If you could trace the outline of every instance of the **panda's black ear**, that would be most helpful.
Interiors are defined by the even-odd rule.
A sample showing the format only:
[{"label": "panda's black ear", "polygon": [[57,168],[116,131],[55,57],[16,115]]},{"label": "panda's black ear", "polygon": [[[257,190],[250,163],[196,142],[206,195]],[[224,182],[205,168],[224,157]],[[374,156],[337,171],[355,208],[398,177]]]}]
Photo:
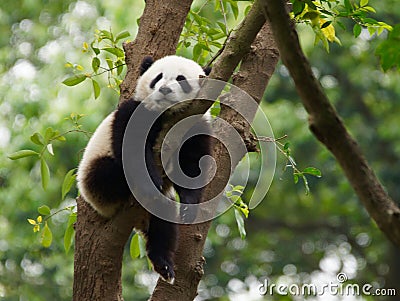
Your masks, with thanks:
[{"label": "panda's black ear", "polygon": [[206,67],[204,67],[203,70],[206,76],[207,76],[211,73],[212,67],[208,66]]},{"label": "panda's black ear", "polygon": [[140,76],[142,76],[154,62],[154,61],[153,57],[149,56],[146,56],[142,61],[141,65],[140,66]]}]

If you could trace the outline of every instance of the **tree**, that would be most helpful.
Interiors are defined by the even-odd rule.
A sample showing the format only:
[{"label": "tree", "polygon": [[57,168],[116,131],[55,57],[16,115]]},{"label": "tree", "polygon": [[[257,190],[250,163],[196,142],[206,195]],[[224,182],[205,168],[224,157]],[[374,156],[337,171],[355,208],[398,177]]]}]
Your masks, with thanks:
[{"label": "tree", "polygon": [[[298,192],[296,188],[289,185],[281,189],[279,184],[268,198],[268,206],[263,206],[264,211],[256,210],[247,225],[251,234],[246,241],[241,243],[231,252],[222,245],[229,245],[226,236],[231,225],[228,216],[221,217],[209,235],[213,242],[213,248],[219,252],[213,257],[207,254],[208,268],[218,267],[213,272],[226,263],[239,265],[241,269],[238,279],[243,279],[249,274],[260,278],[273,268],[275,275],[280,275],[277,269],[282,269],[285,275],[285,268],[292,269],[295,262],[298,271],[311,272],[318,269],[318,264],[328,252],[332,245],[336,244],[342,249],[354,248],[350,253],[358,254],[357,259],[365,260],[371,267],[359,270],[370,272],[373,276],[357,275],[358,282],[375,280],[378,275],[390,280],[386,274],[385,264],[388,246],[380,238],[373,225],[368,226],[368,219],[364,216],[353,195],[342,180],[340,172],[335,171],[330,174],[324,173],[324,182],[316,186],[314,182],[309,181],[316,201],[321,201],[321,204],[314,203],[312,207]],[[299,92],[303,96],[306,107],[311,116],[311,129],[317,133],[317,137],[327,144],[337,157],[360,197],[377,223],[392,240],[396,241],[398,236],[398,210],[394,202],[387,196],[373,174],[341,122],[337,121],[337,117],[310,71],[307,61],[299,49],[296,35],[290,27],[289,20],[282,10],[283,6],[280,2],[266,5],[263,0],[255,3],[242,24],[234,31],[219,58],[214,65],[213,77],[225,80],[229,78],[237,64],[241,61],[240,70],[232,79],[259,101],[277,60],[277,50],[271,39],[272,34],[268,29],[268,25],[260,29],[265,21],[265,14],[270,16],[271,26],[283,60],[292,74]],[[45,203],[55,205],[54,200],[58,198],[54,183],[50,185],[51,191],[41,195],[39,189],[31,189],[36,192],[34,197],[30,196],[28,185],[19,191],[22,169],[29,170],[34,177],[33,182],[38,178],[39,166],[26,161],[17,169],[9,167],[0,170],[0,185],[5,188],[1,193],[0,201],[4,210],[1,221],[2,233],[13,238],[9,240],[10,248],[1,241],[0,248],[0,275],[4,266],[8,270],[6,281],[0,280],[0,296],[9,297],[15,283],[23,283],[16,291],[26,298],[30,291],[29,300],[39,300],[36,287],[49,289],[39,295],[43,298],[58,299],[57,292],[51,292],[51,287],[61,287],[60,283],[54,284],[52,270],[66,261],[54,247],[50,254],[45,250],[26,251],[13,241],[26,227],[7,226],[7,221],[20,220],[20,224],[26,224],[26,216],[30,216],[33,204],[38,205]],[[121,272],[123,248],[132,228],[140,216],[140,208],[133,208],[110,222],[101,219],[81,199],[77,199],[81,216],[76,226],[77,233],[76,242],[75,280],[74,289],[78,301],[86,297],[91,300],[98,294],[98,298],[112,300],[122,296]],[[363,89],[352,89],[351,85],[356,81],[349,76],[353,72],[360,78],[361,72],[355,73],[352,62],[339,67],[325,57],[316,59],[314,55],[313,65],[316,65],[328,75],[342,73],[336,77],[340,82],[340,90],[345,91],[340,104],[335,104],[340,113],[346,117],[346,123],[361,142],[364,150],[380,177],[387,186],[389,191],[396,197],[397,174],[394,169],[391,175],[381,169],[389,166],[399,158],[396,152],[396,134],[389,130],[398,125],[393,119],[398,109],[393,102],[385,120],[379,114],[372,127],[379,128],[377,153],[384,151],[385,159],[370,154],[375,147],[370,147],[365,137],[373,131],[356,128],[359,124],[349,121],[348,115],[356,115],[359,108],[368,122],[373,120],[379,107],[365,102]],[[125,46],[128,72],[125,82],[121,85],[121,100],[129,98],[132,93],[137,76],[135,67],[144,55],[153,55],[157,58],[167,54],[174,53],[183,24],[191,3],[187,1],[183,3],[147,1],[145,12],[140,21],[139,33],[134,42]],[[182,226],[182,240],[177,267],[181,279],[172,287],[163,282],[159,282],[152,296],[153,300],[181,298],[185,300],[193,299],[197,291],[198,282],[202,275],[204,262],[202,251],[210,224],[206,223],[195,226]],[[294,121],[295,114],[293,113],[281,128],[292,137],[297,135],[293,148],[304,148],[304,155],[296,152],[301,161],[309,162],[311,156],[318,158],[320,163],[329,161],[316,154],[324,153],[299,131],[300,123],[305,121]],[[29,25],[29,20],[20,23],[20,33],[17,25],[13,27],[13,39],[16,49],[23,49],[23,42],[38,43],[40,47],[45,45],[43,35],[35,40],[38,35],[47,32],[45,26],[38,27],[24,39],[24,28]],[[14,96],[12,116],[23,113],[27,118],[40,116],[46,103],[42,102],[27,105],[19,100],[27,97]],[[330,28],[328,22],[318,24],[322,19],[312,14],[304,15],[304,2],[294,0],[293,13],[304,22],[306,18],[311,24],[318,23],[317,29]],[[33,258],[40,258],[41,254],[55,255],[55,259],[47,261],[45,278],[40,276],[30,276],[29,271],[34,269],[36,262]],[[205,282],[215,287],[228,286],[225,292],[229,292],[230,278],[237,274],[223,267],[224,273],[219,273],[217,284],[206,277]],[[10,21],[10,25],[26,18],[34,19],[43,10],[23,7],[22,18],[16,17],[15,11],[20,12],[11,6],[6,9],[14,12]],[[268,103],[268,109],[274,108],[274,114],[283,115],[281,111],[288,107],[293,112],[299,108],[294,104],[281,101]],[[274,92],[280,96],[291,93],[290,81],[282,75],[284,88],[279,90],[274,87],[267,94],[267,99],[271,99]],[[242,260],[231,257],[247,243],[253,243],[249,252],[256,256],[243,256]],[[373,30],[373,23],[364,24],[360,19],[355,18],[354,35],[360,35],[364,30],[361,25]],[[54,63],[38,77],[38,83],[45,83],[47,77],[57,74]],[[246,125],[241,126],[239,121],[236,128],[249,142],[247,146],[252,149],[251,136]],[[72,156],[67,155],[68,160],[60,164],[61,170],[57,176],[74,166]],[[18,52],[6,50],[8,54],[6,65],[11,67],[18,58]],[[396,61],[390,57],[390,52],[381,50],[381,55],[385,60],[385,70]],[[396,9],[390,9],[392,1],[388,3],[387,13],[384,18],[396,22]],[[372,94],[390,90],[361,84],[357,81],[359,85]],[[42,93],[44,98],[51,98],[53,94],[52,89],[53,82],[49,81]],[[221,115],[235,125],[236,117],[228,110],[222,110]],[[344,1],[347,10],[355,10],[357,2]],[[49,24],[50,20],[45,13],[41,15],[39,24]],[[12,94],[6,92],[7,85],[1,82],[2,92],[9,101]],[[16,199],[27,212],[19,212],[13,207]],[[296,259],[295,256],[313,253],[315,247],[314,258]],[[53,6],[46,12],[61,11],[67,7],[64,3],[60,8]],[[324,70],[323,65],[334,65],[338,69],[334,72]],[[21,139],[14,139],[13,149],[26,146],[21,144]],[[318,242],[322,236],[328,246],[318,249]],[[384,49],[395,48],[395,43],[390,38]],[[340,139],[330,139],[334,127],[339,134]],[[272,250],[278,255],[285,254],[271,263]],[[59,228],[52,226],[53,236],[60,237]],[[335,188],[336,200],[332,193],[324,187],[331,185]],[[11,90],[17,90],[23,84],[16,80]],[[218,164],[223,167],[226,154],[219,157]],[[15,278],[15,266],[25,272]],[[2,107],[1,117],[8,112],[6,102]],[[71,149],[71,142],[63,154],[78,152]],[[333,56],[338,59],[338,48],[332,47]],[[398,94],[393,88],[389,93],[394,100]],[[52,123],[42,117],[41,126]],[[260,33],[253,43],[248,55],[250,45],[259,29]],[[303,253],[295,250],[299,243],[303,247]],[[286,199],[299,199],[295,206]],[[349,145],[348,152],[341,150],[342,145]],[[320,103],[328,110],[315,109]],[[212,191],[219,184],[216,182],[208,188]],[[398,250],[392,249],[393,258],[397,257]],[[278,210],[283,206],[288,206],[284,212]],[[331,99],[335,100],[335,96],[329,89]],[[125,11],[119,13],[119,17],[127,15]],[[206,253],[210,251],[210,246],[206,244]],[[368,2],[362,1],[362,6],[368,6]],[[68,285],[64,284],[63,291],[68,290]],[[35,67],[41,65],[33,59]],[[371,272],[376,266],[378,274]],[[343,99],[349,99],[355,102],[348,103]],[[19,127],[12,131],[15,136]],[[55,177],[51,177],[51,182],[56,182]],[[56,268],[61,274],[64,269]],[[57,170],[50,165],[50,171]],[[256,259],[261,255],[266,259]],[[86,258],[94,258],[88,263]],[[83,92],[79,97],[86,98]],[[348,160],[351,151],[354,155]],[[359,62],[360,67],[367,64]],[[283,74],[281,66],[278,73]],[[335,201],[329,203],[329,197]],[[382,165],[375,165],[378,160]],[[103,279],[96,277],[103,274]],[[394,74],[385,76],[392,78]],[[305,209],[301,205],[308,204]],[[374,248],[371,252],[369,244]],[[259,271],[253,268],[259,266]],[[80,5],[87,3],[80,1]],[[60,59],[63,65],[65,60]],[[272,242],[278,240],[279,244]],[[265,108],[265,103],[260,105]],[[225,172],[222,168],[221,175]]]}]

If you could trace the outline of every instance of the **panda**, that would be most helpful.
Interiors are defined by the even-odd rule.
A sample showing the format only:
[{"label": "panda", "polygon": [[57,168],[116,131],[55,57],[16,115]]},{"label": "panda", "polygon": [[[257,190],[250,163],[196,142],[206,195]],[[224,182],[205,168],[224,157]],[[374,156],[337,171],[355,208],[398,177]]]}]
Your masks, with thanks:
[{"label": "panda", "polygon": [[[86,147],[77,171],[77,177],[78,189],[86,201],[102,216],[110,218],[126,204],[132,203],[133,196],[125,177],[122,160],[122,147],[123,139],[130,117],[140,105],[150,112],[158,111],[162,113],[150,129],[145,144],[145,159],[147,170],[155,186],[164,195],[173,200],[176,192],[179,196],[180,202],[184,204],[199,204],[204,188],[191,189],[180,186],[169,181],[165,171],[156,163],[158,154],[154,150],[155,144],[161,133],[166,119],[174,113],[187,109],[187,102],[181,104],[181,100],[194,99],[199,91],[201,78],[209,75],[210,69],[204,69],[194,61],[175,55],[170,55],[154,61],[152,57],[145,57],[140,66],[140,74],[134,94],[131,99],[120,104],[118,108],[106,117],[98,127],[90,139]],[[166,282],[173,283],[175,275],[174,270],[174,254],[177,248],[178,230],[178,225],[148,213],[148,220],[142,229],[135,229],[142,232],[146,238],[146,244],[147,254],[153,265],[154,269]],[[201,158],[211,154],[213,144],[211,135],[202,134],[193,136],[184,141],[179,152],[179,164],[181,169],[186,176],[194,178],[200,174],[199,162]],[[208,119],[204,116],[196,126],[211,134],[211,127]],[[178,104],[164,111],[165,104]]]}]

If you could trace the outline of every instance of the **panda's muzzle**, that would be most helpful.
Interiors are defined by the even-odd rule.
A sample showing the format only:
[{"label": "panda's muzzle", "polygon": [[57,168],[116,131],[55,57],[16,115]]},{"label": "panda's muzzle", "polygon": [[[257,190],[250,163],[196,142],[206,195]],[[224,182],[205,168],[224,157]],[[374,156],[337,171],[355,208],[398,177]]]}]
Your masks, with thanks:
[{"label": "panda's muzzle", "polygon": [[168,87],[164,85],[159,88],[159,92],[163,94],[164,95],[166,95],[172,92],[172,91],[173,90]]}]

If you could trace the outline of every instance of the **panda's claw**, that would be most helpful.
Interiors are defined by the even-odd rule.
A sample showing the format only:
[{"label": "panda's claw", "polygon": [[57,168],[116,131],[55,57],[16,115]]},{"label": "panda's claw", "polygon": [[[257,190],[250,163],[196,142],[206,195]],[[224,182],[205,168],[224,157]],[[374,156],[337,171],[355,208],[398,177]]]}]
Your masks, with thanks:
[{"label": "panda's claw", "polygon": [[173,284],[175,279],[175,274],[173,269],[173,265],[166,262],[163,263],[165,264],[158,264],[154,262],[154,270],[160,275],[163,280],[171,284]]}]

